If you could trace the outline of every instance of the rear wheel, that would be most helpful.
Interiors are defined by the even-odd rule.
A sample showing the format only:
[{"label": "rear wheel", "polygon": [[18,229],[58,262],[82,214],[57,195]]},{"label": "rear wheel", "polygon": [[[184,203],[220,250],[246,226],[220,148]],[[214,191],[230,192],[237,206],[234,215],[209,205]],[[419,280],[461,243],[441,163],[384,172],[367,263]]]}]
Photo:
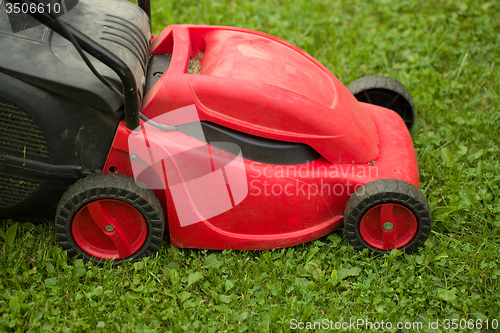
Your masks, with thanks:
[{"label": "rear wheel", "polygon": [[407,88],[400,82],[392,78],[384,76],[373,75],[371,76],[362,77],[350,83],[347,87],[351,93],[355,96],[358,101],[381,106],[392,110],[398,113],[404,121],[408,129],[411,129],[414,123],[415,114],[414,103],[411,95]]},{"label": "rear wheel", "polygon": [[376,253],[386,253],[396,248],[409,253],[415,252],[418,248],[423,246],[431,231],[431,215],[427,201],[421,191],[414,186],[401,180],[387,179],[382,179],[367,184],[358,189],[351,197],[346,205],[344,216],[344,227],[349,242],[358,250],[367,248]]},{"label": "rear wheel", "polygon": [[163,239],[164,229],[164,215],[159,201],[152,190],[139,187],[132,178],[117,174],[101,174],[87,177],[77,182],[69,188],[60,201],[56,214],[56,235],[59,243],[62,247],[71,256],[81,253],[88,260],[101,263],[111,259],[115,265],[130,260],[155,253],[158,249]]}]

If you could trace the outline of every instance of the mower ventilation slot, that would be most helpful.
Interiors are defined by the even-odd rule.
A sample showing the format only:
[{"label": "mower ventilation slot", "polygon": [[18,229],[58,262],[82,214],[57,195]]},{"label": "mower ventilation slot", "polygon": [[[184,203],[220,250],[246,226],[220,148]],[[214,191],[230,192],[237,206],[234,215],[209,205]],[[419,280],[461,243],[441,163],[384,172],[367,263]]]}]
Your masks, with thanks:
[{"label": "mower ventilation slot", "polygon": [[20,151],[24,154],[31,154],[49,158],[49,149],[44,135],[40,127],[30,115],[22,109],[16,105],[0,99],[0,149],[5,148]]},{"label": "mower ventilation slot", "polygon": [[39,185],[39,184],[17,179],[9,178],[0,175],[0,210],[14,205],[22,201],[34,192],[35,192]]},{"label": "mower ventilation slot", "polygon": [[129,50],[143,66],[144,74],[146,71],[146,66],[149,53],[149,42],[142,33],[140,28],[132,22],[118,16],[107,14],[105,21],[105,28],[102,32],[102,39],[122,46]]}]

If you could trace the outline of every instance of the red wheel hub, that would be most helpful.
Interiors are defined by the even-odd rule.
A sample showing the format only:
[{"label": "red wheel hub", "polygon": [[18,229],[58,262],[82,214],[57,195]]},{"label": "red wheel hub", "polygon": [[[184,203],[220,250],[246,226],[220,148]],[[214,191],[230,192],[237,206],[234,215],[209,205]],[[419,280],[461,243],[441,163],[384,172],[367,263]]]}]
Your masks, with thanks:
[{"label": "red wheel hub", "polygon": [[147,234],[147,225],[144,218],[140,212],[130,204],[118,200],[110,199],[100,199],[87,204],[80,209],[75,216],[72,223],[72,232],[74,240],[83,251],[97,258],[110,259],[119,259],[127,257],[139,250],[145,242]]},{"label": "red wheel hub", "polygon": [[368,212],[364,214],[360,222],[360,234],[364,241],[375,248],[386,250],[402,247],[412,240],[415,235],[417,230],[417,221],[413,213],[407,208],[399,204],[387,203],[374,206]]}]

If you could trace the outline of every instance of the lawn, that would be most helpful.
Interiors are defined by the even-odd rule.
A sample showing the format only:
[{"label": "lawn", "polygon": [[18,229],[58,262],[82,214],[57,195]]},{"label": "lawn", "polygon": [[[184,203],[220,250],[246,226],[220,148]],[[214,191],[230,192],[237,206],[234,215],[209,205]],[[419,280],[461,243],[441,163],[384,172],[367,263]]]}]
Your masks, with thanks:
[{"label": "lawn", "polygon": [[370,322],[382,331],[423,332],[455,331],[488,332],[500,326],[500,141],[499,137],[500,119],[500,2],[463,0],[419,1],[358,0],[236,1],[223,0],[175,1],[160,0],[152,2],[154,34],[166,25],[183,23],[229,25],[259,30],[277,36],[298,46],[319,60],[346,84],[362,76],[375,74],[391,76],[405,84],[413,95],[417,112],[416,123],[411,132],[419,162],[421,188],[429,201],[433,216],[433,231],[424,248],[410,256],[394,250],[390,255],[374,257],[366,251],[357,253],[347,242],[343,229],[313,242],[289,248],[270,251],[210,251],[173,248],[166,242],[156,256],[117,267],[98,267],[78,259],[68,259],[56,242],[52,221],[37,225],[5,220],[0,229],[0,331],[15,331],[226,332],[286,332],[318,321],[323,328],[344,324],[344,330],[366,331]]}]

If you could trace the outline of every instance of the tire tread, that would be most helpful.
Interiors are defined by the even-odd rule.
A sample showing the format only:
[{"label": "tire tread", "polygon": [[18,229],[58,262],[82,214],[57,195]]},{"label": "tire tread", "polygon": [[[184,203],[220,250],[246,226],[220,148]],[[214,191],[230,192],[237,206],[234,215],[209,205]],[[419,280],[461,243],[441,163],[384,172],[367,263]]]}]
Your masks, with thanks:
[{"label": "tire tread", "polygon": [[414,253],[420,246],[421,248],[429,236],[432,225],[430,209],[426,199],[422,192],[413,185],[401,180],[391,179],[382,179],[369,183],[357,190],[347,202],[344,213],[344,227],[348,240],[357,250],[365,248],[377,253],[386,253],[390,251],[375,248],[366,243],[362,238],[359,231],[359,224],[362,217],[370,208],[376,205],[384,203],[394,203],[401,204],[410,209],[414,214],[417,219],[418,226],[416,235],[411,241],[400,249],[408,253]]},{"label": "tire tread", "polygon": [[141,212],[145,219],[148,226],[148,234],[144,245],[137,252],[126,258],[113,260],[113,264],[120,264],[125,261],[137,259],[145,255],[153,255],[160,247],[164,237],[165,221],[162,206],[152,190],[140,187],[136,184],[134,179],[124,175],[118,174],[101,174],[91,176],[81,179],[71,186],[68,189],[63,195],[59,203],[56,213],[55,225],[56,227],[56,237],[62,248],[68,252],[68,256],[73,256],[79,253],[84,255],[84,258],[101,264],[108,260],[94,257],[80,249],[74,240],[71,231],[72,219],[79,209],[90,202],[100,199],[114,199],[123,201],[132,205]]}]

